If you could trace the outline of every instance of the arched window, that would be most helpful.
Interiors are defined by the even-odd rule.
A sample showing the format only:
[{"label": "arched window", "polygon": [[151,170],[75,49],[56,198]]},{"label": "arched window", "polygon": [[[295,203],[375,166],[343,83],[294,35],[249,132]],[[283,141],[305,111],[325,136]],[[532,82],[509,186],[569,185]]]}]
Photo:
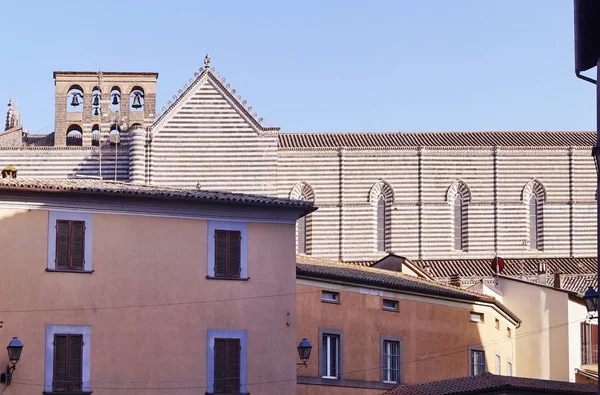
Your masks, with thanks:
[{"label": "arched window", "polygon": [[111,89],[110,96],[110,111],[112,112],[116,112],[120,110],[121,94],[120,88],[118,87],[114,87]]},{"label": "arched window", "polygon": [[69,146],[82,146],[82,130],[80,126],[78,125],[71,125],[67,130],[66,145]]},{"label": "arched window", "polygon": [[546,197],[546,190],[539,180],[533,179],[527,183],[523,189],[522,194],[523,203],[525,204],[527,213],[527,223],[529,248],[533,250],[543,250],[544,233],[543,228],[544,223],[543,216],[544,212],[543,208]]},{"label": "arched window", "polygon": [[144,107],[144,92],[142,88],[137,86],[132,89],[130,96],[129,102],[130,100],[129,107],[130,111],[143,111]]},{"label": "arched window", "polygon": [[[310,254],[312,251],[312,215],[309,214],[297,220],[296,227],[296,246],[298,254]],[[314,192],[311,186],[305,182],[300,182],[293,187],[290,193],[290,199],[305,200],[314,202],[315,198]]]},{"label": "arched window", "polygon": [[529,206],[529,241],[531,249],[538,249],[539,245],[539,240],[538,213],[539,205],[537,196],[532,195],[530,199]]},{"label": "arched window", "polygon": [[92,146],[99,146],[100,144],[100,131],[99,126],[100,125],[96,124],[92,127]]},{"label": "arched window", "polygon": [[384,196],[381,194],[377,202],[377,251],[387,251],[387,214],[386,201]]},{"label": "arched window", "polygon": [[468,249],[468,209],[471,197],[470,188],[461,180],[457,180],[449,187],[446,193],[446,201],[452,208],[452,249],[455,251],[461,251],[466,252]]},{"label": "arched window", "polygon": [[117,145],[121,142],[120,139],[120,131],[117,125],[114,123],[111,127],[109,139],[110,139],[110,145],[113,146]]},{"label": "arched window", "polygon": [[[297,253],[302,254],[306,254],[307,250],[307,220],[306,215],[297,220]],[[306,200],[305,196],[301,196],[299,200]]]},{"label": "arched window", "polygon": [[463,240],[463,204],[461,196],[457,195],[454,201],[454,249],[460,251],[464,251]]},{"label": "arched window", "polygon": [[385,252],[391,250],[391,210],[394,200],[394,193],[390,184],[383,180],[381,180],[372,186],[369,193],[369,202],[374,206],[375,212],[374,216],[375,216],[374,226],[375,249],[378,252]]},{"label": "arched window", "polygon": [[83,112],[83,89],[78,85],[72,85],[67,93],[67,112]]},{"label": "arched window", "polygon": [[92,116],[97,116],[101,115],[101,92],[99,88],[98,87],[94,87],[92,91],[92,108],[91,110]]}]

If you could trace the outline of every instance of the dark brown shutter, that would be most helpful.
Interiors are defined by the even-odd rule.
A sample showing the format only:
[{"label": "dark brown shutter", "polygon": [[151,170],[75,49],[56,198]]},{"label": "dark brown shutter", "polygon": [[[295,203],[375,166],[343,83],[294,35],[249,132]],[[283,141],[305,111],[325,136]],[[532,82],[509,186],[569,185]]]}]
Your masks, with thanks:
[{"label": "dark brown shutter", "polygon": [[215,352],[214,361],[214,392],[219,393],[226,392],[227,386],[227,339],[215,339],[215,344],[214,348]]},{"label": "dark brown shutter", "polygon": [[84,270],[84,244],[85,226],[85,222],[81,221],[71,221],[71,241],[70,245],[71,249],[71,268],[78,270]]},{"label": "dark brown shutter", "polygon": [[70,226],[69,221],[64,221],[60,220],[56,222],[56,269],[67,269],[69,266],[69,230]]},{"label": "dark brown shutter", "polygon": [[227,231],[219,230],[215,230],[215,276],[227,276]]},{"label": "dark brown shutter", "polygon": [[67,356],[68,342],[67,335],[62,335],[54,334],[54,353],[53,376],[53,391],[58,392],[62,392],[67,391]]},{"label": "dark brown shutter", "polygon": [[81,391],[82,387],[82,350],[83,342],[82,335],[69,335],[68,364],[68,386],[67,384],[68,391]]},{"label": "dark brown shutter", "polygon": [[240,257],[241,247],[241,232],[237,231],[229,231],[229,265],[228,276],[233,277],[240,277],[240,271],[241,267],[240,263],[241,259]]},{"label": "dark brown shutter", "polygon": [[240,388],[240,339],[227,339],[227,365],[228,369],[227,376],[228,374],[227,387],[227,392],[239,392]]}]

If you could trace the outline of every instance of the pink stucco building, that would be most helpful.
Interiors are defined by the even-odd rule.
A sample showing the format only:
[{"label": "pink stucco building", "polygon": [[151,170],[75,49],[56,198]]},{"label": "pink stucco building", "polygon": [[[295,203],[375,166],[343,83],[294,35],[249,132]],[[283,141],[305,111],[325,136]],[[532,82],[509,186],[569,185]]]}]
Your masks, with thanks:
[{"label": "pink stucco building", "polygon": [[[296,393],[295,226],[295,220],[315,210],[311,202],[238,194],[170,189],[94,180],[45,180],[1,179],[0,184],[0,246],[2,268],[0,294],[0,343],[3,347],[16,335],[25,346],[10,385],[2,395],[51,393],[104,394],[191,394],[225,392],[281,395]],[[9,364],[5,352],[0,354],[0,367]]]}]

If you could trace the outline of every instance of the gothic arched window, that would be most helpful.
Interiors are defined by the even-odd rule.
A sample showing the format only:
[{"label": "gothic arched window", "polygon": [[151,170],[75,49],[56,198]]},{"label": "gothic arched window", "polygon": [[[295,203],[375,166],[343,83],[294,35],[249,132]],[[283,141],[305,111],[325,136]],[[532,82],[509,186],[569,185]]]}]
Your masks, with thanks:
[{"label": "gothic arched window", "polygon": [[[299,218],[296,223],[296,249],[298,254],[311,254],[312,230],[312,215],[309,215]],[[314,192],[311,186],[305,182],[300,182],[293,187],[290,193],[290,198],[294,199],[310,201],[314,202],[315,198]]]},{"label": "gothic arched window", "polygon": [[[304,216],[297,220],[297,253],[302,254],[306,254],[307,248],[307,218],[308,217]],[[306,200],[305,196],[301,196],[299,200]]]},{"label": "gothic arched window", "polygon": [[532,195],[530,199],[529,206],[529,241],[531,249],[538,249],[539,245],[539,229],[538,225],[539,215],[539,205],[537,196]]},{"label": "gothic arched window", "polygon": [[544,212],[543,208],[546,197],[546,190],[539,180],[533,179],[527,183],[523,189],[522,194],[523,203],[526,207],[527,215],[527,225],[529,248],[533,250],[543,250],[544,233],[543,228],[544,223],[543,216]]},{"label": "gothic arched window", "polygon": [[462,197],[459,195],[457,195],[454,201],[454,250],[461,251],[465,250],[463,240],[464,242],[463,231],[464,225],[463,204]]},{"label": "gothic arched window", "polygon": [[387,240],[387,211],[385,197],[382,195],[380,195],[377,204],[377,251],[388,251]]}]

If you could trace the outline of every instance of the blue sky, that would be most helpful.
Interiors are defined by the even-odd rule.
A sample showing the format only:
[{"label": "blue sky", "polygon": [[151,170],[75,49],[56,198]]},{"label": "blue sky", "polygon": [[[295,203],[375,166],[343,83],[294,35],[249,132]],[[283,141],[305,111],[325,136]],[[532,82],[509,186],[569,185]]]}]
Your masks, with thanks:
[{"label": "blue sky", "polygon": [[155,71],[159,71],[157,108],[161,108],[203,64],[203,57],[208,51],[215,67],[264,119],[264,125],[281,127],[283,132],[534,130],[593,130],[595,126],[595,86],[577,79],[573,71],[573,6],[571,0],[507,0],[498,2],[476,0],[314,1],[162,1],[146,0],[20,1],[3,4],[0,34],[4,48],[0,65],[0,104],[17,98],[23,124],[33,132],[54,130],[53,70]]}]

